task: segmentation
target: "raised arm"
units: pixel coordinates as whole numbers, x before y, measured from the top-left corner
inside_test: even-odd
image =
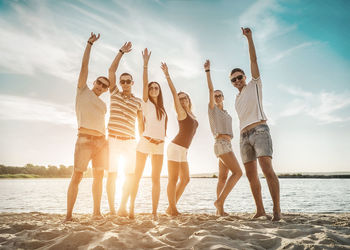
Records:
[[[209,92],[209,105],[210,109],[213,109],[215,104],[214,101],[214,90],[211,78],[210,71],[210,61],[208,60],[207,59],[204,65],[204,68],[206,73],[207,81]]]
[[[180,102],[179,97],[177,93],[176,89],[170,77],[166,63],[161,63],[161,68],[163,71],[168,83],[170,89],[173,96],[174,103],[178,118],[178,120],[182,120],[186,118],[187,115],[186,112],[182,106]]]
[[[151,53],[152,52],[148,52],[148,50],[146,47],[142,53],[143,59],[143,99],[145,103],[148,99],[148,63]]]
[[[112,63],[109,69],[109,73],[110,89],[109,87],[110,92],[113,92],[116,86],[117,89],[118,88],[116,84],[116,71],[118,67],[120,61],[124,53],[127,53],[131,51],[132,44],[130,43],[132,42],[126,42],[119,50],[119,51]]]
[[[78,88],[81,89],[85,87],[86,85],[88,74],[88,67],[90,55],[91,48],[94,42],[100,38],[100,34],[97,35],[97,37],[92,31],[89,39],[88,39],[86,47],[84,52],[81,69],[79,76],[78,83]]]
[[[243,35],[246,36],[248,42],[250,59],[252,77],[256,79],[259,78],[260,75],[257,62],[257,58],[254,44],[252,36],[252,32],[250,28],[241,28],[242,30]]]

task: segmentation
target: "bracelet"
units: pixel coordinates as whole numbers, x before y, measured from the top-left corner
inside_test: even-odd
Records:
[[[123,54],[125,53],[120,49],[119,48],[119,52]]]
[[[142,67],[145,69],[146,69],[149,67],[147,66]]]
[[[89,41],[86,42],[89,43],[91,45],[93,45],[93,43]]]
[[[170,75],[166,75],[166,78],[169,79],[170,79]]]
[[[205,72],[209,72],[210,70],[211,69],[206,69]]]

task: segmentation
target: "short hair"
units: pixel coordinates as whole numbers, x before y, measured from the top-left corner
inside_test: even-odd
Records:
[[[239,72],[243,74],[244,75],[245,75],[244,71],[242,69],[238,68],[234,68],[231,72],[230,76],[236,72]]]
[[[125,72],[121,74],[120,77],[121,78],[123,76],[130,76],[132,81],[133,79],[133,78],[131,74],[126,72]]]
[[[103,79],[107,81],[110,86],[110,82],[108,78],[104,76],[99,76],[99,78],[98,76],[96,80]]]

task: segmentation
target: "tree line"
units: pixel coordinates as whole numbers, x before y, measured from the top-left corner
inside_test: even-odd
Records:
[[[15,175],[24,174],[33,175],[38,177],[53,178],[64,178],[71,177],[73,170],[73,166],[58,165],[60,166],[58,167],[53,165],[43,166],[35,165],[31,164],[27,164],[23,167],[10,166],[0,165],[0,175]],[[86,177],[90,177],[92,176],[90,167],[84,176]]]

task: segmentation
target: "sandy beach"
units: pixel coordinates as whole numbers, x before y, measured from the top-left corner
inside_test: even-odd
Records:
[[[92,221],[90,215],[82,214],[75,215],[77,222],[62,223],[64,215],[33,212],[31,213],[0,213],[0,249],[104,249],[145,249],[149,248],[156,249],[350,249],[350,214],[284,214],[283,220],[279,222],[272,222],[264,219],[250,220],[252,214],[242,213],[232,213],[228,216],[220,217],[208,214],[184,214],[178,217],[171,217],[161,214],[158,221],[153,221],[150,214],[137,214],[135,220],[119,217],[106,217],[102,220]]]

